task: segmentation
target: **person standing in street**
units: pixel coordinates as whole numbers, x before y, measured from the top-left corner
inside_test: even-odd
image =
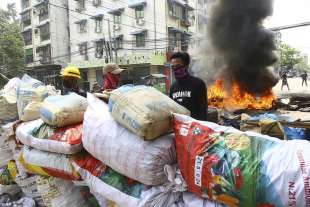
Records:
[[[170,98],[186,108],[191,112],[191,116],[196,119],[205,121],[207,118],[207,107],[208,109],[207,100],[207,88],[203,80],[196,77],[191,76],[189,73],[190,57],[188,53],[178,52],[174,53],[170,59],[171,63],[171,69],[173,73],[176,80],[172,85],[170,89]]]
[[[287,78],[287,74],[285,73],[283,73],[281,79],[282,77],[282,85],[281,90],[283,90],[283,87],[286,86],[287,86],[288,90],[290,90]]]
[[[97,81],[96,81],[93,86],[92,89],[92,91],[90,92],[95,93],[100,93],[101,92],[101,88]]]
[[[67,95],[71,93],[75,93],[84,97],[87,97],[86,92],[85,92],[79,88],[78,84],[78,80],[82,78],[81,77],[80,70],[76,67],[72,66],[68,66],[61,71],[61,75],[63,82],[63,86],[62,95]]]
[[[111,63],[106,65],[103,72],[104,74],[104,81],[103,90],[113,90],[118,88],[120,83],[120,77],[121,73],[125,71],[125,69],[120,68],[117,64]]]
[[[303,87],[305,83],[306,87],[308,86],[307,83],[308,76],[307,72],[305,72],[301,75],[302,79],[302,85]]]

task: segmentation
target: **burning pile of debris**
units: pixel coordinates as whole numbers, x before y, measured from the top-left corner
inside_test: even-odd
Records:
[[[214,4],[212,8],[208,26],[208,37],[199,49],[198,53],[203,55],[207,58],[204,58],[194,66],[194,72],[208,82],[208,90],[209,120],[227,126],[232,126],[243,131],[254,131],[284,139],[306,138],[310,128],[310,121],[306,120],[307,114],[302,112],[310,112],[310,95],[289,93],[285,95],[274,94],[273,88],[280,79],[273,71],[273,66],[277,61],[276,48],[273,33],[263,26],[263,22],[266,17],[271,16],[273,11],[272,4],[273,2],[269,0],[231,0],[229,1],[221,0]],[[197,70],[202,67],[207,67],[207,71]]]

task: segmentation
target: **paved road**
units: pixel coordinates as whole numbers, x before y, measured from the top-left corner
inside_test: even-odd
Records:
[[[282,91],[281,89],[282,83],[281,79],[279,82],[274,88],[273,90],[276,94],[291,93],[309,93],[310,95],[310,80],[308,80],[308,87],[304,86],[302,88],[302,79],[300,78],[290,78],[289,77],[288,82],[290,88],[290,92],[285,85]]]

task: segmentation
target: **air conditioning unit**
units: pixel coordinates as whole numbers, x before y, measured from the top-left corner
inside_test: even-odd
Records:
[[[136,24],[140,26],[143,26],[145,24],[145,20],[142,18],[140,18],[136,20]]]
[[[38,34],[39,33],[39,29],[37,28],[35,28],[34,31],[35,34]]]
[[[121,30],[121,25],[119,24],[114,24],[114,31],[118,31]]]

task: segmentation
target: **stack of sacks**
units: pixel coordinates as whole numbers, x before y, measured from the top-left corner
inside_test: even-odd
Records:
[[[128,85],[112,91],[109,103],[113,118],[119,123],[144,140],[153,140],[167,133],[172,130],[172,120],[171,113],[176,113],[188,115],[191,113],[188,110],[175,102],[171,99],[154,88],[143,86],[132,86]]]
[[[41,82],[35,79],[34,79],[27,75],[24,75],[18,87],[17,92],[17,104],[19,119],[22,121],[29,121],[34,120],[40,118],[40,108],[45,98],[51,95],[55,95],[57,94],[56,90],[52,90],[52,89],[46,86]]]
[[[148,186],[126,177],[107,166],[95,158],[88,154],[83,154],[80,158],[73,161],[72,163],[98,200],[105,200],[106,197],[120,207],[131,207],[162,206],[160,207],[170,206],[177,201],[179,201],[181,194],[179,193],[174,193],[171,191],[177,189],[176,176],[171,174],[172,179],[170,184],[156,187]],[[108,204],[106,200],[105,202],[106,206]]]
[[[310,166],[310,145],[309,141],[299,140],[283,141],[275,138],[253,132],[242,132],[233,128],[229,127],[220,126],[216,124],[207,122],[199,122],[187,116],[174,114],[174,124],[178,162],[182,174],[188,186],[188,190],[200,197],[210,199],[226,205],[234,207],[243,206],[275,206],[279,207],[290,206],[307,206],[309,203],[309,183],[310,171],[308,166]]]
[[[72,182],[52,177],[41,176],[37,176],[37,180],[36,181],[39,194],[43,197],[43,201],[46,207],[88,207],[80,192],[80,188],[74,185]]]
[[[29,172],[45,176],[50,176],[70,180],[80,180],[80,176],[78,174],[73,168],[70,160],[74,159],[75,155],[83,150],[82,142],[83,120],[85,111],[87,107],[87,99],[76,94],[71,94],[64,96],[51,96],[45,99],[41,106],[41,119],[23,123],[16,129],[16,138],[25,145],[19,158],[19,160]]]
[[[125,193],[113,186],[100,181],[99,176],[91,176],[92,172],[80,166],[77,168],[82,177],[90,180],[88,183],[91,190],[98,194],[110,199],[120,206],[151,206],[155,205],[162,206],[169,206],[180,198],[180,193],[172,193],[174,185],[171,184],[175,180],[168,180],[163,167],[176,163],[176,154],[175,150],[174,137],[170,132],[169,126],[164,131],[162,126],[159,134],[157,131],[154,137],[154,130],[147,129],[154,126],[158,123],[157,117],[153,117],[149,114],[143,118],[152,118],[145,124],[151,124],[147,127],[141,125],[146,134],[147,139],[163,136],[152,141],[144,141],[143,138],[133,133],[116,122],[112,116],[107,105],[92,95],[88,93],[88,107],[84,117],[83,146],[91,155],[102,162],[101,165],[108,166],[108,169],[123,179],[127,177],[132,183],[136,183],[140,190],[133,196],[129,193]],[[171,105],[175,105],[175,108],[183,108],[173,102],[171,103],[169,98],[160,93],[156,100],[163,103],[167,102]],[[171,121],[169,111],[165,111],[161,121],[166,123]],[[115,100],[113,103],[113,109],[119,103]],[[142,100],[137,98],[136,103]],[[132,185],[125,188],[131,189]],[[147,89],[145,93],[151,93]],[[134,118],[137,114],[131,114]],[[187,109],[183,111],[187,114]],[[150,110],[154,109],[150,106]],[[172,125],[169,122],[168,126]],[[167,183],[170,183],[169,187]]]
[[[19,162],[17,161],[10,161],[9,166],[9,171],[12,178],[21,189],[22,193],[29,198],[31,198],[35,200],[36,206],[41,207],[45,207],[43,200],[41,196],[38,191],[36,181],[37,176],[26,173],[24,169],[22,168],[20,164],[15,164]]]
[[[17,106],[17,87],[18,89],[20,83],[20,79],[16,78],[13,78],[8,82],[0,92],[0,120],[1,124],[6,123],[17,120],[18,119]]]
[[[8,168],[9,161],[13,159],[13,153],[10,147],[10,143],[9,136],[7,136],[5,131],[3,128],[10,122],[18,119],[17,106],[17,89],[20,83],[20,79],[14,78],[9,81],[0,92],[0,193],[2,194],[6,193],[11,194],[16,194],[21,190],[14,182],[14,181],[10,175]]]

